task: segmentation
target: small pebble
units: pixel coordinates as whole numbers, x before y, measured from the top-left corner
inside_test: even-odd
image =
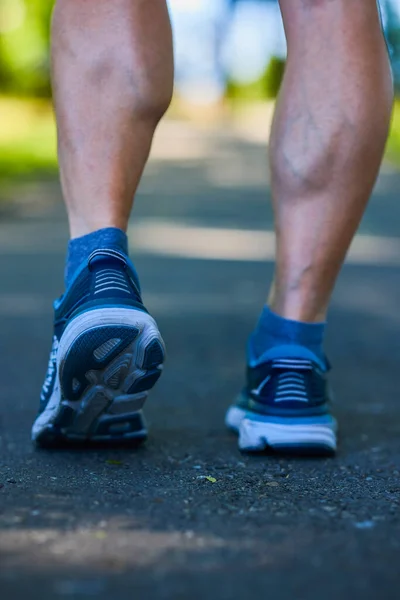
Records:
[[[365,530],[366,529],[371,529],[375,527],[376,523],[372,520],[368,520],[366,521],[358,522],[354,524],[357,529]]]

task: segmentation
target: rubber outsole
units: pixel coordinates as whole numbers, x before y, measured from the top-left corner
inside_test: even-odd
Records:
[[[32,438],[37,445],[44,447],[90,444],[113,445],[120,443],[136,445],[147,439],[147,429],[142,410],[150,389],[154,387],[162,372],[162,366],[165,356],[164,344],[154,321],[147,313],[130,309],[99,309],[80,316],[69,325],[61,339],[57,359],[58,378],[51,398],[44,412],[37,417],[32,430]]]
[[[266,416],[254,415],[237,406],[231,406],[226,415],[226,426],[239,435],[239,450],[246,452],[269,452],[294,455],[331,456],[335,454],[337,447],[337,425],[335,419],[328,416],[311,418],[270,418]]]

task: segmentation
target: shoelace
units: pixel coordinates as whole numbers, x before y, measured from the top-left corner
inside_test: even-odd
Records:
[[[275,398],[275,402],[290,402],[288,401],[304,402],[308,402],[308,396],[304,371],[311,371],[313,368],[311,361],[304,359],[296,359],[289,358],[285,359],[278,359],[272,362],[273,369],[284,369],[277,376],[277,384]]]

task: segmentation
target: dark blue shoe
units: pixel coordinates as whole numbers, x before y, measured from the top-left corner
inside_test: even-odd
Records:
[[[96,250],[81,268],[66,292],[55,304],[55,318],[53,344],[47,373],[41,396],[39,413],[32,428],[32,439],[40,446],[51,446],[74,442],[117,443],[128,441],[138,442],[146,438],[147,434],[142,408],[149,391],[160,377],[165,354],[164,344],[156,324],[143,305],[136,273],[126,256],[112,249]]]
[[[246,451],[263,451],[268,449],[287,453],[327,455],[336,452],[337,442],[336,436],[337,424],[330,412],[330,396],[326,373],[316,363],[306,359],[286,358],[270,360],[248,369],[247,384],[237,401],[228,411],[226,418],[226,425],[239,434],[239,449]]]

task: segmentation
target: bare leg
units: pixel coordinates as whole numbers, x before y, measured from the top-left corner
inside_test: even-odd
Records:
[[[285,318],[309,322],[324,320],[331,293],[339,270],[367,203],[378,172],[388,131],[392,102],[392,82],[385,43],[381,32],[376,0],[280,0],[288,42],[288,62],[273,125],[270,155],[277,238],[277,254],[276,277],[270,300],[271,309]]]
[[[141,409],[149,391],[159,378],[164,357],[164,345],[156,323],[143,307],[136,272],[127,258],[127,239],[125,232],[135,192],[148,156],[154,131],[171,98],[173,73],[171,32],[165,0],[57,0],[53,23],[53,86],[58,128],[60,172],[72,236],[67,255],[66,292],[55,306],[55,327],[48,369],[41,396],[40,410],[32,429],[32,439],[38,444],[51,447],[59,443],[131,441],[137,443],[145,439],[147,432]]]
[[[72,237],[78,237],[104,227],[126,228],[135,192],[148,156],[155,127],[169,105],[172,92],[173,70],[171,30],[165,0],[57,0],[53,22],[53,87],[59,139],[59,157],[62,185],[68,212]]]

